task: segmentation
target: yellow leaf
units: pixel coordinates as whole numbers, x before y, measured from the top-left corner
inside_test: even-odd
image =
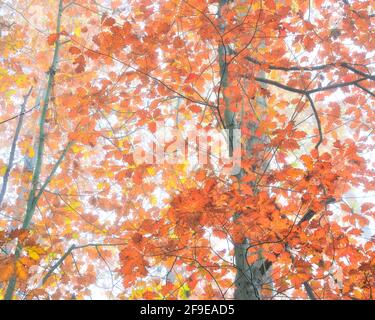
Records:
[[[149,167],[146,169],[148,173],[150,176],[154,176],[156,173],[156,169],[153,167]]]
[[[248,6],[244,5],[240,5],[235,8],[237,12],[241,14],[245,14],[247,13],[249,9],[248,10]]]
[[[299,8],[297,1],[292,1],[291,7],[293,12],[294,13],[298,12]]]
[[[179,292],[179,296],[180,295],[182,299],[187,299],[190,295],[190,289],[187,283],[186,283],[180,288]]]
[[[27,155],[29,158],[33,158],[35,156],[35,152],[33,148],[31,147],[30,146],[27,150]]]
[[[78,38],[81,34],[81,28],[80,27],[76,27],[74,30],[74,35],[78,36]]]
[[[0,67],[0,76],[8,75],[8,71],[5,69]]]
[[[153,195],[151,197],[151,205],[155,206],[157,203],[157,197]]]
[[[25,249],[27,252],[29,257],[34,260],[37,261],[40,259],[40,254],[42,254],[44,253],[44,249],[38,246],[32,246],[30,247],[26,247]]]
[[[29,250],[28,253],[29,257],[34,260],[37,261],[38,261],[40,257],[39,254],[32,250]]]
[[[66,211],[74,212],[76,209],[80,207],[81,203],[78,201],[71,201],[73,202],[69,203],[69,205],[65,207]]]
[[[15,79],[15,83],[16,81],[17,86],[22,88],[23,87],[27,84],[27,76],[25,75],[21,75],[19,76]]]
[[[78,153],[81,149],[79,146],[75,145],[73,145],[72,148],[72,150],[74,154]]]
[[[6,165],[2,165],[4,166],[0,167],[0,176],[4,176],[5,173],[7,169],[7,166]]]
[[[16,90],[12,89],[9,90],[5,92],[5,96],[8,98],[12,96],[16,93]]]
[[[99,182],[97,185],[97,189],[99,190],[103,190],[109,188],[110,186],[107,182],[103,181],[105,182]]]

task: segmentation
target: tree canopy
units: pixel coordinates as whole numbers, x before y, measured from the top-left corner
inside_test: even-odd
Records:
[[[99,297],[120,299],[372,299],[375,282],[374,192],[375,187],[374,152],[375,8],[372,0],[0,0],[0,119],[1,141],[0,166],[0,299],[84,299]]]

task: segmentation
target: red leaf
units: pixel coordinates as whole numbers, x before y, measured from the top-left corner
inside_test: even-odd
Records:
[[[106,18],[103,22],[103,26],[112,26],[116,22],[114,18],[108,17],[110,18]]]
[[[197,74],[191,73],[190,73],[185,80],[185,83],[190,83],[196,80],[199,76]]]
[[[368,202],[364,203],[363,203],[361,207],[361,212],[365,212],[369,210],[375,206],[375,204]]]
[[[193,105],[189,107],[190,110],[195,113],[200,113],[201,111],[201,107],[197,105]]]
[[[47,41],[49,45],[53,45],[59,38],[59,34],[57,33],[53,33],[55,34],[50,34],[48,37]]]
[[[314,49],[315,45],[313,38],[308,36],[305,36],[303,41],[304,47],[305,45],[306,50],[311,52]]]
[[[148,129],[153,133],[157,132],[156,131],[156,124],[153,120],[152,122],[149,122],[148,125]]]
[[[80,54],[81,52],[81,50],[77,47],[73,46],[69,48],[69,52],[72,54]]]
[[[83,55],[79,55],[74,61],[74,64],[78,64],[76,68],[75,69],[76,72],[79,73],[80,73],[84,71],[86,62],[84,57]]]

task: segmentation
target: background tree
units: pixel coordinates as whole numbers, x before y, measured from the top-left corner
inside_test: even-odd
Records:
[[[371,299],[374,283],[373,192],[374,188],[373,151],[374,86],[372,33],[374,10],[370,1],[297,1],[287,0],[211,1],[179,0],[157,1],[49,1],[2,1],[0,78],[1,126],[3,139],[0,235],[0,294],[7,299],[51,298],[55,299],[84,298],[99,294],[112,298],[144,298],[161,299],[206,298],[266,299],[285,298],[338,299]],[[191,157],[170,162],[137,163],[137,154],[159,148],[171,157],[176,156],[175,132],[185,138],[192,129],[198,133],[213,130],[218,135],[227,128],[229,148],[233,145],[233,129],[240,129],[242,138],[241,169],[235,176],[227,172],[223,162],[212,154],[206,163],[197,162]],[[160,124],[165,124],[165,146],[160,141]],[[200,147],[199,142],[189,139],[188,144]]]

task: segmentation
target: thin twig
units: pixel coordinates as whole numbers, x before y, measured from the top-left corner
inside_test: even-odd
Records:
[[[12,143],[8,162],[7,167],[5,173],[3,177],[3,181],[0,193],[0,207],[2,203],[6,192],[6,191],[10,174],[13,165],[15,154],[18,138],[22,127],[23,121],[23,117],[27,102],[30,95],[32,91],[33,87],[31,87],[28,92],[24,97],[23,104],[22,102],[19,118]]]

